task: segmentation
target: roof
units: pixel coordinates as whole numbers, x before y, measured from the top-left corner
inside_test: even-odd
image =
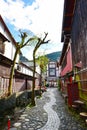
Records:
[[[8,34],[11,38],[15,46],[16,46],[17,43],[16,42],[9,30],[4,21],[1,15],[0,16],[0,20],[4,27],[4,30],[6,30]]]
[[[26,64],[26,61],[25,63],[21,62],[19,63],[23,66],[24,66],[30,70],[33,71],[33,70],[30,66]]]
[[[16,70],[15,71],[15,78],[23,79],[27,78],[26,79],[33,81],[33,76],[28,75],[23,73]],[[35,77],[35,79],[36,79],[36,78]]]
[[[9,41],[0,31],[0,36],[3,40],[5,42],[6,41],[10,42]]]
[[[74,12],[76,0],[64,0],[64,6],[63,17],[62,30],[61,38],[61,42],[65,42],[64,43],[61,56],[60,59],[60,63],[61,65],[64,56],[66,52],[68,45],[69,37],[70,39],[71,31],[72,23]],[[66,35],[66,38],[64,38],[64,35]]]
[[[72,22],[74,13],[75,6],[76,0],[64,0],[64,5],[63,18],[62,28],[61,41],[62,43],[64,40],[64,35],[70,35],[71,31]]]

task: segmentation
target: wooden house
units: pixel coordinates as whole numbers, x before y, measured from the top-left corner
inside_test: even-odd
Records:
[[[79,96],[82,99],[87,100],[87,28],[87,10],[86,12],[87,5],[87,1],[85,0],[65,0],[64,2],[64,6],[63,21],[62,30],[61,41],[64,42],[64,45],[60,61],[61,67],[63,68],[64,64],[61,64],[64,61],[66,53],[67,53],[67,49],[70,42],[71,54],[72,70],[73,72],[72,77],[74,81],[73,82],[78,84]],[[66,66],[65,67],[62,71],[61,69],[61,75],[66,67]],[[68,39],[68,44],[66,44],[66,40]],[[66,75],[67,71],[66,69],[64,75]]]
[[[6,25],[1,15],[0,16],[0,95],[4,95],[2,94],[5,93],[8,91],[8,87],[9,79],[10,71],[12,63],[12,62],[16,48],[16,42],[9,30]],[[18,57],[16,62],[18,62],[18,58],[19,59]]]
[[[11,65],[12,67],[14,55],[16,50],[16,44],[17,44],[15,40],[10,32],[3,19],[1,15],[0,16],[0,97],[1,97],[8,92],[8,88],[10,75]],[[29,89],[31,89],[32,85],[33,75],[33,69],[32,69],[27,65],[23,63],[18,64],[20,63],[19,62],[20,55],[19,53],[16,61],[16,62],[14,74],[13,85],[13,90],[12,88],[13,93],[26,90]],[[40,76],[35,76],[37,77],[36,82],[37,80],[36,85],[36,87],[39,81],[38,79],[39,77]],[[40,75],[37,73],[36,71],[36,75]]]
[[[71,43],[69,42],[72,42],[68,39],[69,40],[65,40],[64,43],[61,56],[60,61],[60,63],[59,63],[61,66],[60,76],[61,78],[61,91],[65,93],[66,93],[67,89],[67,83],[71,83],[72,81],[73,72],[72,69],[73,71],[72,64],[72,58],[71,47]]]
[[[16,89],[13,91],[18,92],[26,90],[32,90],[32,86],[33,76],[33,69],[26,64],[27,63],[20,62],[20,64],[18,64],[17,69],[15,71],[15,86],[17,86],[13,88]],[[40,75],[37,71],[35,74],[35,88],[37,88],[39,84],[39,77]]]

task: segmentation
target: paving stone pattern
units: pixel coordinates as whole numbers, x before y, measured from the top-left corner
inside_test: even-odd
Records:
[[[42,98],[40,99],[36,99],[36,103],[37,105],[35,107],[31,108],[26,108],[24,112],[17,118],[16,119],[13,124],[10,130],[87,130],[87,128],[83,128],[78,120],[76,120],[76,118],[72,116],[72,115],[68,110],[66,107],[66,105],[63,98],[62,97],[60,93],[57,88],[50,88],[46,91],[48,92],[44,92]],[[7,130],[6,128],[5,130]]]
[[[48,120],[45,126],[39,130],[58,130],[60,124],[60,120],[57,114],[52,108],[53,105],[56,105],[56,100],[54,96],[53,90],[51,88],[49,92],[48,91],[48,95],[50,98],[50,102],[46,103],[44,106],[45,111],[48,113]]]
[[[58,115],[60,119],[60,125],[58,130],[87,130],[87,127],[84,126],[84,128],[82,124],[81,125],[81,120],[80,122],[78,118],[78,121],[72,114],[69,110],[66,104],[65,103],[65,102],[59,91],[55,91],[56,105],[57,103],[56,107],[54,104],[53,108],[56,112]]]

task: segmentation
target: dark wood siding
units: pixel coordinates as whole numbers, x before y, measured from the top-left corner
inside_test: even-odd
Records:
[[[73,65],[79,62],[80,61],[82,61],[83,68],[87,66],[87,0],[79,0],[79,1],[77,0],[76,5],[74,16],[73,21],[71,34],[72,38],[72,46],[71,44],[72,48],[72,51]]]

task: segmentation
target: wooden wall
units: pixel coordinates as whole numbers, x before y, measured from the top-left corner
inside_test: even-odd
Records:
[[[72,51],[73,65],[79,62],[80,61],[82,61],[83,68],[87,67],[87,0],[77,0],[76,2],[76,6],[73,19],[72,27],[71,36],[72,42],[71,47],[72,45]]]

